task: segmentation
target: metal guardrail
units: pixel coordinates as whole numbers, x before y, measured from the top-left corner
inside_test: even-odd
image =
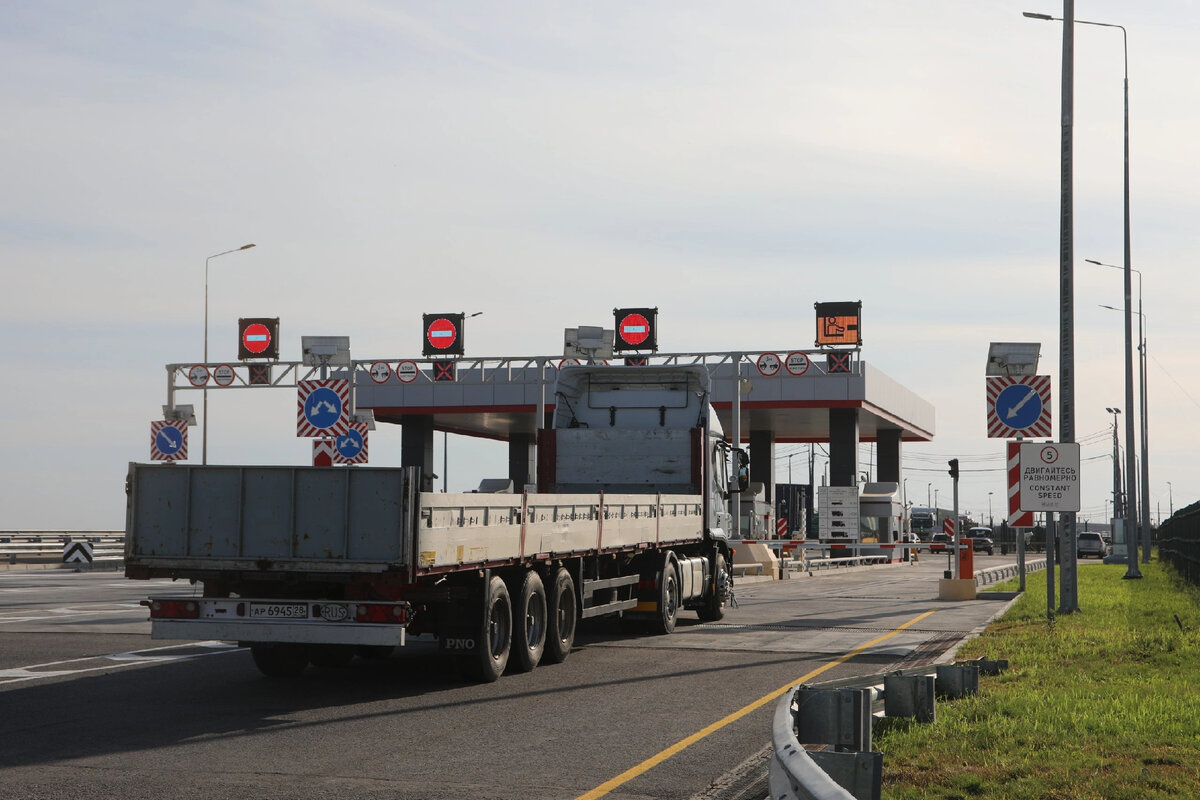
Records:
[[[983,586],[1019,576],[1019,565],[1005,565],[976,571],[975,578],[977,586]],[[1032,561],[1025,561],[1025,573],[1039,571],[1046,568],[1046,559],[1040,559]]]
[[[71,543],[86,542],[91,545],[93,565],[119,566],[124,557],[124,531],[0,531],[0,565],[11,566],[22,565],[64,566],[64,551]]]
[[[771,800],[878,800],[882,790],[882,754],[871,750],[872,721],[880,716],[913,718],[920,722],[933,722],[936,717],[936,697],[953,699],[977,693],[980,674],[997,674],[1008,667],[1007,660],[981,660],[929,666],[793,688],[777,704],[772,726],[773,757],[770,763],[769,782]]]

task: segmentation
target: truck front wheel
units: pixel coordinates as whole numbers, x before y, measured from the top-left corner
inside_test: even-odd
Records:
[[[573,579],[569,571],[565,568],[560,567],[555,574],[548,598],[548,607],[546,644],[542,659],[546,663],[555,664],[563,662],[569,654],[572,647],[576,628],[577,608]]]
[[[726,606],[731,589],[731,580],[724,555],[719,552],[714,558],[713,583],[710,594],[704,601],[704,605],[697,610],[698,617],[704,621],[718,621],[724,617]]]
[[[307,649],[303,645],[291,644],[255,644],[250,647],[252,657],[257,667],[267,677],[294,677],[300,675],[308,665],[309,661]]]
[[[494,682],[503,674],[509,658],[512,644],[512,611],[510,595],[504,582],[499,576],[493,576],[484,588],[486,595],[476,648],[473,653],[462,656],[461,667],[466,677],[483,682]]]

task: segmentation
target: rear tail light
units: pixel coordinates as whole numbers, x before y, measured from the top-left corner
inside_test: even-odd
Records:
[[[155,599],[150,601],[150,614],[152,618],[165,619],[198,619],[200,615],[199,604],[192,600],[175,600]]]
[[[406,621],[406,607],[401,604],[389,603],[385,604],[367,603],[358,603],[356,607],[356,621],[362,623],[402,623]]]

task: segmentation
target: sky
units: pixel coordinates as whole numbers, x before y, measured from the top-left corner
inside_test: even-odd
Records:
[[[945,460],[961,458],[960,509],[1000,517],[1006,489],[1003,440],[986,438],[984,372],[989,341],[1042,342],[1041,373],[1054,377],[1054,424],[1057,437],[1062,23],[1024,19],[1022,10],[1062,16],[1063,4],[1032,0],[840,0],[836,2],[375,2],[6,2],[0,34],[0,147],[0,369],[6,440],[0,465],[0,530],[122,529],[127,463],[149,460],[149,425],[166,401],[165,364],[203,360],[206,262],[211,361],[235,360],[238,317],[280,316],[283,360],[300,359],[300,335],[349,335],[355,359],[419,357],[423,312],[478,311],[465,332],[469,357],[559,354],[564,327],[611,324],[613,307],[658,306],[662,352],[776,351],[812,348],[814,301],[863,301],[863,359],[936,407],[936,438],[903,448],[910,502],[936,489],[942,506],[952,490]],[[1200,447],[1200,351],[1196,350],[1195,257],[1200,243],[1199,4],[1185,0],[1141,4],[1078,0],[1076,19],[1122,24],[1128,29],[1131,249],[1147,332],[1149,491],[1153,519],[1200,498],[1194,455]],[[1085,263],[1123,264],[1123,55],[1120,29],[1076,25],[1073,125],[1076,439],[1082,444],[1082,519],[1102,520],[1112,495],[1112,407],[1124,407],[1124,323],[1122,272]],[[209,392],[209,463],[308,464],[310,443],[295,436],[293,390]],[[448,485],[455,492],[507,472],[504,444],[449,436]],[[371,464],[399,464],[400,428],[386,425],[371,434]],[[808,446],[778,445],[776,478],[782,480]],[[197,463],[201,429],[192,428],[190,449]],[[207,258],[252,242],[256,248]]]

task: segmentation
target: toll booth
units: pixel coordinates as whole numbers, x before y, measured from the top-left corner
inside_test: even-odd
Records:
[[[902,532],[902,506],[898,499],[899,485],[893,482],[866,483],[860,497],[859,508],[860,541],[866,543],[873,542],[883,544],[891,544],[900,540]]]

